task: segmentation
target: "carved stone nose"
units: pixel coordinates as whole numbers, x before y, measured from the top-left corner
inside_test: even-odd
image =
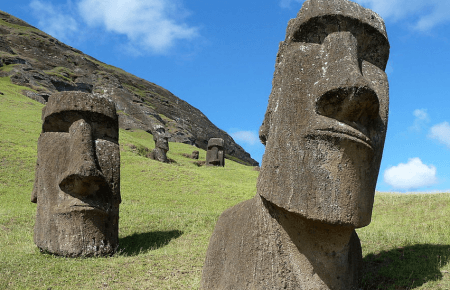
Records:
[[[94,194],[102,187],[107,186],[106,181],[104,176],[97,168],[95,156],[95,150],[94,141],[92,137],[92,130],[91,125],[84,120],[80,119],[72,124],[69,130],[71,146],[70,159],[67,171],[63,173],[62,177],[59,184],[60,188],[65,192],[76,197],[82,197]]]
[[[368,129],[370,122],[378,116],[379,108],[379,99],[369,83],[362,74],[358,57],[358,49],[357,40],[354,35],[349,32],[336,32],[327,36],[322,45],[322,71],[323,75],[320,81],[315,84],[316,106],[316,112],[321,115],[336,119],[353,127],[368,136]]]
[[[316,103],[316,112],[321,115],[335,119],[352,127],[358,130],[368,137],[370,138],[369,129],[372,122],[378,116],[379,108],[379,101],[375,93],[372,89],[365,87],[344,87],[331,90],[322,95]]]

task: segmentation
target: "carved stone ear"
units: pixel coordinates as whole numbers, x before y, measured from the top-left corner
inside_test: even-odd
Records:
[[[268,139],[268,138],[270,126],[270,122],[271,112],[268,110],[265,115],[265,117],[261,126],[260,125],[259,134],[259,138],[261,142],[265,147]]]
[[[39,186],[38,184],[39,180],[38,182],[39,163],[37,161],[35,168],[35,178],[33,188],[31,195],[31,199],[29,200],[33,203],[37,203],[37,194]]]
[[[36,177],[35,179],[35,182],[33,188],[33,190],[31,196],[31,200],[29,200],[33,203],[37,203],[37,197],[38,183],[37,185],[38,181]]]

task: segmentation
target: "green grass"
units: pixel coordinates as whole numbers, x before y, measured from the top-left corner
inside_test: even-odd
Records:
[[[40,253],[32,241],[36,205],[29,201],[34,179],[34,170],[36,159],[36,144],[41,128],[40,116],[42,105],[19,94],[20,88],[11,88],[5,80],[0,88],[4,95],[0,95],[0,190],[0,283],[0,289],[61,289],[72,287],[83,289],[108,288],[113,289],[175,289],[198,288],[204,258],[209,238],[219,214],[225,209],[254,195],[257,172],[233,162],[228,162],[225,168],[196,167],[193,160],[182,156],[183,152],[189,154],[194,150],[199,150],[201,159],[205,158],[206,152],[190,145],[171,143],[168,157],[176,161],[171,164],[162,164],[139,155],[135,147],[155,148],[152,136],[142,131],[120,131],[121,157],[121,192],[123,201],[120,207],[120,251],[112,257],[96,259],[88,258],[68,259]],[[242,178],[243,182],[235,182],[236,176]]]
[[[33,31],[37,32],[39,31],[35,28],[27,26],[23,26],[18,24],[11,23],[2,19],[0,19],[0,25],[2,26],[6,26],[12,28],[13,28],[20,33],[26,33],[28,34]],[[16,19],[18,19],[13,16],[10,16],[11,18]]]
[[[71,70],[69,68],[61,67],[56,67],[51,70],[45,71],[43,72],[47,74],[48,75],[55,76],[65,80],[70,83],[71,83],[74,81],[71,79],[75,77],[75,73]]]
[[[377,193],[375,200],[372,222],[368,227],[357,230],[363,248],[365,277],[363,281],[365,289],[450,289],[450,268],[449,264],[450,254],[450,193],[434,194],[406,194]]]
[[[258,171],[227,159],[225,168],[197,167],[192,160],[181,155],[196,150],[200,151],[200,161],[205,159],[205,151],[185,144],[171,143],[168,157],[176,162],[169,164],[160,163],[141,156],[143,148],[154,149],[152,136],[142,131],[120,131],[121,161],[121,192],[123,201],[120,207],[120,245],[118,254],[107,258],[63,258],[40,253],[32,241],[36,205],[29,201],[34,179],[34,170],[36,159],[36,144],[41,128],[40,118],[42,105],[19,94],[22,88],[12,85],[7,78],[0,78],[0,117],[0,289],[198,289],[207,245],[219,214],[225,209],[254,196]],[[450,239],[449,234],[450,194],[416,194],[404,195],[379,192],[376,196],[372,222],[368,227],[358,230],[363,249],[364,269],[363,289],[450,289]]]

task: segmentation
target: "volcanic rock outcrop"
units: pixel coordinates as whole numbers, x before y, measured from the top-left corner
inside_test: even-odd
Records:
[[[227,149],[226,154],[233,156],[240,160],[245,164],[252,165],[259,164],[225,132],[216,127],[202,112],[175,96],[167,90],[155,84],[132,75],[118,68],[108,65],[65,44],[19,19],[4,12],[0,11],[0,77],[8,76],[14,84],[24,86],[31,89],[22,91],[24,95],[45,104],[52,93],[63,91],[78,91],[90,93],[99,93],[106,96],[115,102],[119,117],[119,127],[125,129],[141,129],[150,133],[158,125],[164,126],[170,136],[169,141],[190,144],[206,150],[208,140],[212,137],[219,137],[224,139]]]

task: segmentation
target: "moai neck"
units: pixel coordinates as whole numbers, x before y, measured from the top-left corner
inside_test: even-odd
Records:
[[[157,147],[153,150],[156,161],[157,160],[161,162],[166,162],[168,161],[167,156],[167,150]]]
[[[283,251],[292,266],[292,271],[297,273],[297,278],[304,289],[352,289],[358,285],[359,267],[362,258],[360,242],[353,227],[346,227],[338,225],[331,225],[316,221],[309,220],[297,214],[285,210],[270,203],[262,198],[263,203],[267,213],[271,215],[278,223],[282,242]]]

